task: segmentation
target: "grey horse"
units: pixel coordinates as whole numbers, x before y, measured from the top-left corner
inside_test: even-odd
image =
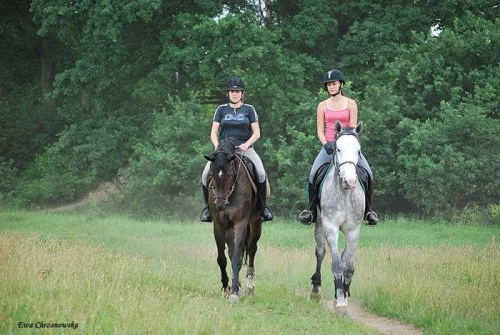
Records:
[[[336,128],[336,146],[333,161],[333,166],[324,181],[321,193],[319,213],[315,228],[316,247],[315,252],[317,261],[316,270],[311,279],[313,287],[311,294],[311,298],[320,300],[321,296],[321,265],[326,253],[326,241],[330,249],[332,262],[332,270],[335,286],[336,307],[342,307],[347,306],[347,298],[349,294],[349,289],[354,272],[354,260],[359,240],[365,205],[365,195],[358,178],[356,168],[361,147],[357,137],[363,132],[363,124],[359,123],[355,128],[343,128],[337,121]],[[346,244],[341,256],[338,249],[339,230],[345,234]]]

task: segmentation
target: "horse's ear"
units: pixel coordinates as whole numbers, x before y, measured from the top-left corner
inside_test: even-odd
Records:
[[[339,133],[342,131],[342,126],[340,122],[338,121],[336,121],[335,126],[336,132]]]
[[[208,160],[209,161],[214,161],[215,159],[215,155],[212,153],[208,155],[204,155],[204,158]]]
[[[357,125],[355,129],[355,132],[359,135],[361,135],[364,131],[363,123],[361,120]]]

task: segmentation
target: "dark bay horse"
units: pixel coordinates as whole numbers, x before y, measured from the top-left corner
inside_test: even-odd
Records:
[[[315,233],[316,247],[315,252],[317,260],[316,271],[311,278],[313,287],[310,298],[320,299],[321,273],[321,265],[326,253],[326,241],[330,249],[335,288],[335,296],[337,300],[336,307],[342,307],[347,306],[347,298],[349,294],[349,289],[354,272],[354,260],[357,249],[364,212],[365,202],[365,195],[357,174],[357,167],[358,159],[361,147],[357,136],[363,132],[363,126],[361,122],[354,128],[343,128],[337,121],[336,126],[336,148],[333,159],[333,166],[323,182],[320,204],[321,209],[315,227]],[[338,240],[340,231],[344,234],[346,239],[346,244],[341,256],[338,249]]]
[[[247,293],[251,296],[254,292],[254,260],[257,250],[257,243],[261,235],[261,223],[262,203],[258,198],[253,188],[251,179],[241,155],[236,155],[236,145],[231,138],[220,142],[219,149],[204,157],[211,162],[210,170],[211,176],[209,200],[209,208],[213,221],[214,234],[218,253],[217,262],[220,268],[223,295],[230,302],[238,302],[241,296],[239,280],[239,274],[242,267],[245,253],[248,257],[248,264],[246,278]],[[226,270],[227,262],[225,251],[226,244],[231,264],[233,277],[231,287],[228,286],[229,279]]]

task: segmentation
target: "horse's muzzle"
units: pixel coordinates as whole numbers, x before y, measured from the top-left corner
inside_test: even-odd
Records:
[[[357,184],[357,182],[356,178],[343,178],[342,181],[342,187],[346,190],[351,189],[355,189]]]
[[[219,211],[224,209],[228,207],[229,206],[229,202],[228,199],[217,199],[215,202],[216,207]]]

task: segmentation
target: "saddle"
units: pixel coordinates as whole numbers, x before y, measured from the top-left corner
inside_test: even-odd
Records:
[[[244,170],[247,174],[251,182],[252,188],[255,194],[257,194],[258,174],[254,165],[248,157],[241,155],[237,155],[236,158],[239,162],[236,163],[237,165],[241,163]],[[270,197],[270,185],[268,179],[266,179],[266,197]],[[209,186],[212,181],[211,173],[209,172],[207,184]],[[238,167],[235,168],[238,169]]]
[[[334,166],[333,161],[332,162],[321,165],[318,169],[313,179],[313,183],[314,189],[316,193],[318,201],[318,204],[320,204],[321,193],[326,177],[331,171]],[[357,175],[364,192],[366,193],[368,187],[369,179],[370,178],[368,172],[364,169],[358,166],[356,166]],[[309,197],[309,194],[306,195]]]

